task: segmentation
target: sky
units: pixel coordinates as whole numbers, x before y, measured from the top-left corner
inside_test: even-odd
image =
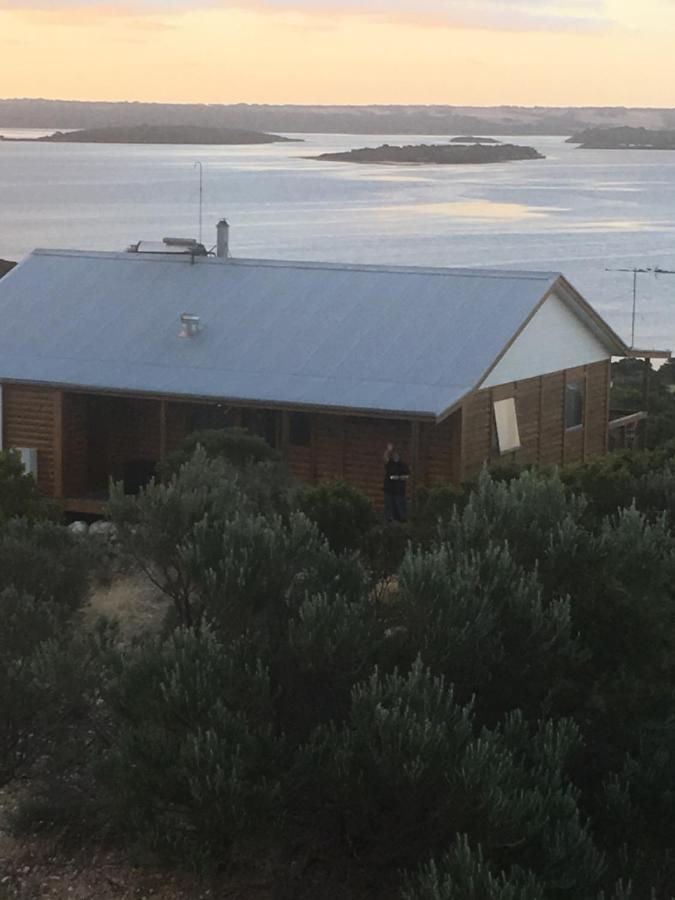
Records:
[[[675,106],[675,0],[253,0],[0,0],[0,97],[46,97],[91,100],[141,100],[183,102],[319,103],[323,104],[406,103],[469,105],[588,105]]]

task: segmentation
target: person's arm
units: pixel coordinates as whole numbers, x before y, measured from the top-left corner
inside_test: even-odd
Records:
[[[387,446],[383,456],[383,460],[385,465],[389,462],[394,448],[393,444],[389,443]]]

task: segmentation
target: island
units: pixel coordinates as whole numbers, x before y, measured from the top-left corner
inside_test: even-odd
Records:
[[[61,143],[147,144],[169,144],[232,145],[263,144],[279,142],[296,142],[300,140],[262,132],[248,130],[205,126],[179,125],[163,126],[141,125],[139,126],[114,126],[71,131],[57,131],[49,135],[33,138],[1,138],[4,140]]]
[[[577,133],[567,139],[567,143],[579,144],[579,149],[615,149],[648,150],[675,150],[675,130],[655,130],[639,127],[620,126],[616,127],[590,128]]]
[[[488,137],[470,136],[458,136],[451,139],[450,143],[469,144],[500,144],[501,142],[493,138]]]
[[[496,146],[479,144],[469,145],[421,145],[393,146],[385,144],[376,148],[362,148],[341,152],[324,153],[311,159],[322,161],[385,164],[420,164],[459,165],[499,163],[520,160],[545,159],[535,148],[508,144],[500,144]]]

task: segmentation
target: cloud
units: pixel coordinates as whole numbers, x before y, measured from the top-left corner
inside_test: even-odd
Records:
[[[413,25],[451,26],[491,30],[524,31],[588,31],[603,30],[613,24],[606,11],[606,0],[491,0],[127,0],[121,4],[103,0],[0,0],[0,10],[20,10],[24,12],[68,13],[71,17],[80,14],[86,18],[90,15],[135,17],[153,17],[164,14],[184,15],[197,10],[249,9],[272,14],[297,13],[309,18],[334,19],[353,17],[379,22],[407,23]]]

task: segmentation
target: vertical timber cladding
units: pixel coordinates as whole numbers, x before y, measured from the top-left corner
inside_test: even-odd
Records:
[[[62,394],[60,390],[30,385],[3,384],[3,432],[5,448],[35,448],[38,452],[38,486],[46,496],[62,496],[63,482],[61,465],[62,453],[60,445],[62,422]]]
[[[483,464],[495,459],[510,460],[520,464],[558,465],[580,461],[607,453],[609,406],[610,359],[577,368],[554,373],[480,391],[468,398],[463,407],[461,478],[466,478],[476,474]],[[503,457],[496,456],[492,450],[492,402],[507,397],[515,397],[521,443],[521,450]],[[565,394],[567,382],[583,378],[585,385],[584,420],[583,426],[569,430],[565,428]]]

